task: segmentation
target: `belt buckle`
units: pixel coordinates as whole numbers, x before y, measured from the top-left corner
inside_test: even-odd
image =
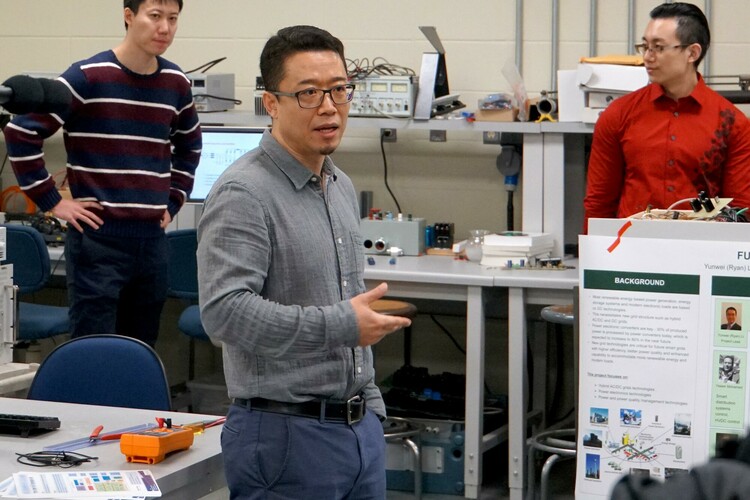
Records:
[[[363,419],[364,413],[364,400],[361,395],[356,395],[346,401],[347,419],[347,424],[351,425],[358,422]],[[353,412],[357,411],[357,415],[353,417]]]

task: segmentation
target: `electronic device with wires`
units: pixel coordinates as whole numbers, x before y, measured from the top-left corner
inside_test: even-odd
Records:
[[[417,88],[417,77],[412,75],[381,75],[371,74],[364,77],[350,79],[356,88],[348,116],[410,118],[413,114],[415,100]]]
[[[392,218],[365,218],[360,220],[360,230],[362,235],[365,254],[379,254],[386,255],[390,253],[392,248],[401,249],[402,255],[417,256],[424,254],[425,250],[425,219],[409,217],[392,219]]]
[[[266,128],[261,127],[202,127],[202,139],[203,143],[200,167],[195,171],[194,187],[187,202],[196,203],[202,203],[216,180],[230,165],[242,155],[258,146]]]
[[[432,376],[427,368],[404,365],[391,375],[382,386],[391,385],[383,394],[388,415],[407,419],[423,428],[419,436],[421,456],[423,492],[444,494],[463,495],[464,491],[463,479],[465,454],[465,396],[466,376],[447,372]],[[389,489],[414,491],[414,475],[408,450],[401,442],[387,443],[386,458],[386,472]],[[485,397],[482,425],[485,433],[491,433],[507,423],[507,397],[502,395],[492,396]]]
[[[51,215],[39,212],[32,214],[7,212],[5,215],[6,222],[30,226],[39,232],[48,246],[57,246],[64,245],[67,233],[67,225],[65,225],[57,218]]]
[[[192,92],[197,112],[214,112],[227,111],[234,108],[236,104],[240,102],[235,99],[235,77],[234,73],[200,73],[187,75],[191,82]]]
[[[747,207],[738,208],[729,206],[733,198],[710,197],[702,190],[697,197],[679,200],[666,209],[657,209],[649,207],[647,210],[631,215],[630,219],[657,220],[683,220],[729,222],[749,222],[746,215]],[[692,210],[681,210],[676,208],[683,205],[689,205]]]
[[[28,437],[32,433],[57,429],[61,426],[60,421],[57,417],[30,415],[18,414],[0,414],[0,433],[7,434],[18,434],[24,437]]]
[[[257,116],[268,116],[268,113],[263,103],[263,95],[265,91],[265,85],[261,76],[257,76],[254,94],[254,114]]]
[[[136,433],[124,433],[120,438],[120,450],[126,457],[127,462],[153,464],[163,461],[168,454],[190,448],[194,441],[194,429],[187,427],[174,427],[169,426],[155,428]]]

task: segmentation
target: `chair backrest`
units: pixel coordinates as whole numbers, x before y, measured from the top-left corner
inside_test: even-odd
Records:
[[[18,224],[3,225],[6,229],[6,263],[13,264],[14,284],[19,287],[19,293],[24,294],[38,291],[45,287],[50,277],[50,259],[48,250],[43,237],[36,229]]]
[[[197,249],[197,233],[195,229],[183,229],[166,232],[167,236],[169,252],[168,275],[168,292],[170,296],[192,300],[198,300],[197,261],[196,255]]]
[[[147,344],[137,339],[115,335],[92,335],[75,338],[56,347],[42,362],[33,380],[27,395],[28,399],[170,411],[171,407],[170,389],[162,362],[155,351]]]

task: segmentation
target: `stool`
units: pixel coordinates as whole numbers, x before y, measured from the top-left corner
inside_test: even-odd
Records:
[[[568,305],[551,305],[543,308],[541,312],[541,317],[548,322],[556,324],[573,326],[575,322],[574,305],[569,303]]]
[[[540,477],[541,499],[545,500],[549,498],[549,478],[552,467],[558,460],[576,457],[577,437],[577,432],[575,428],[556,429],[540,432],[532,436],[527,441],[528,449],[528,483],[527,500],[535,500],[535,450],[551,454],[544,463]],[[575,304],[569,305],[552,305],[543,308],[541,314],[543,319],[556,325],[569,325],[574,327],[574,333],[577,337],[576,319],[577,299]],[[575,369],[577,374],[577,359]],[[577,349],[577,342],[573,349]]]
[[[414,495],[417,500],[421,499],[422,491],[422,472],[420,444],[420,434],[422,431],[422,426],[408,419],[397,417],[389,417],[382,423],[386,442],[395,442],[400,440],[402,444],[412,455],[412,463],[414,470]]]
[[[386,299],[380,299],[369,304],[373,310],[381,314],[405,317],[413,320],[417,315],[418,311],[416,306],[412,303],[401,301]],[[404,328],[404,366],[411,366],[411,338],[412,340],[411,326]]]
[[[535,498],[535,460],[534,451],[546,452],[551,454],[544,463],[541,474],[540,483],[542,500],[550,499],[548,482],[552,467],[557,461],[567,458],[574,458],[576,455],[576,429],[571,428],[569,429],[559,429],[541,432],[529,438],[527,442],[529,449],[528,463],[529,479],[527,499],[532,500]]]

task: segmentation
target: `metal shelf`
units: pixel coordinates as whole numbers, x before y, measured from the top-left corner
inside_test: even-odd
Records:
[[[463,119],[439,119],[423,120],[384,118],[350,117],[347,125],[352,128],[369,128],[373,129],[390,128],[409,130],[435,130],[481,132],[485,131],[527,133],[541,133],[540,124],[532,122],[485,122],[479,121],[470,123]],[[200,120],[203,125],[243,126],[269,126],[271,121],[269,116],[258,116],[248,111],[229,111],[216,113],[199,113]]]

